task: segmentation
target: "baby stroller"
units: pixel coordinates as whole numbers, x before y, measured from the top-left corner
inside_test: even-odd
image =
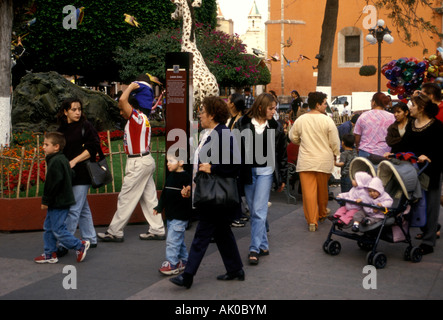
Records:
[[[360,226],[360,233],[344,231],[349,225],[344,227],[338,224],[336,219],[332,221],[332,225],[327,238],[323,245],[323,250],[330,255],[338,255],[341,250],[340,242],[332,239],[332,234],[356,241],[360,248],[368,251],[366,258],[368,264],[380,269],[385,267],[387,263],[387,258],[385,254],[377,251],[379,241],[383,240],[391,243],[406,242],[408,245],[404,253],[404,259],[413,262],[420,262],[422,258],[422,252],[420,248],[412,245],[409,227],[415,227],[422,226],[425,215],[425,206],[418,206],[422,199],[422,193],[419,178],[425,167],[419,171],[411,162],[396,159],[384,160],[377,164],[373,163],[366,158],[358,157],[350,163],[350,174],[353,179],[357,171],[364,171],[373,176],[377,176],[382,180],[385,190],[394,200],[392,208],[384,208],[363,203],[359,205],[378,209],[384,213],[384,219],[369,226]],[[354,201],[335,198],[343,206],[346,202],[358,204]]]

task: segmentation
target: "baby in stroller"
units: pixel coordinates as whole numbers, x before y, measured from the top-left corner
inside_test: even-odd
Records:
[[[393,205],[393,200],[389,194],[384,190],[383,184],[380,178],[374,176],[368,186],[367,190],[369,197],[368,202],[361,199],[359,199],[355,202],[363,202],[374,206],[383,207],[389,207]],[[368,226],[380,221],[384,219],[384,213],[377,209],[370,207],[363,206],[363,211],[360,211],[354,214],[354,221],[352,231],[358,232],[360,223],[364,226]]]
[[[343,199],[352,200],[356,202],[360,202],[364,199],[368,199],[368,193],[367,188],[372,179],[372,176],[366,172],[360,171],[355,173],[355,177],[352,181],[353,188],[348,192],[341,193],[337,195],[337,198]],[[351,222],[353,218],[355,213],[362,209],[360,205],[348,202],[346,204],[340,207],[334,214],[333,219],[338,219],[337,222],[338,226],[342,227],[347,225]]]

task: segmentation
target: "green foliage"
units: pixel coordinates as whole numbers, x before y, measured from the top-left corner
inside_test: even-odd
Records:
[[[214,30],[210,27],[197,23],[196,32],[197,46],[210,70],[216,77],[219,85],[224,86],[240,87],[261,84],[266,84],[270,82],[270,72],[266,66],[260,64],[260,59],[252,55],[246,54],[245,46],[236,34],[234,37],[223,32]],[[130,82],[140,73],[148,72],[164,81],[165,77],[165,69],[164,64],[166,52],[179,52],[181,49],[181,32],[178,28],[173,30],[162,30],[158,33],[144,36],[137,39],[127,48],[118,47],[116,54],[116,61],[121,66],[120,73],[120,77],[126,82]]]
[[[172,1],[162,0],[139,1],[119,0],[90,0],[86,1],[72,0],[47,0],[38,2],[38,8],[35,14],[37,21],[31,28],[32,33],[27,37],[24,43],[28,54],[25,63],[27,69],[32,69],[36,72],[53,70],[63,74],[77,74],[82,75],[92,83],[105,79],[112,80],[118,80],[118,68],[114,58],[114,53],[117,47],[126,48],[136,38],[149,34],[153,34],[162,29],[178,27],[180,22],[171,20],[170,15],[175,9]],[[77,25],[77,29],[64,29],[63,20],[68,16],[69,12],[63,14],[63,8],[68,5],[72,5],[77,8],[84,7],[84,18],[82,23]],[[205,0],[196,19],[202,19],[206,23],[215,25],[215,0]],[[134,16],[140,24],[139,28],[132,26],[124,21],[124,13]]]
[[[377,70],[377,68],[373,65],[367,65],[360,67],[359,74],[359,75],[364,76],[371,76],[376,74]]]

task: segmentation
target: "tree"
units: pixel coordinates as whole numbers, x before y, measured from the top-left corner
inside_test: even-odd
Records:
[[[92,85],[104,80],[118,80],[118,69],[114,59],[114,54],[117,47],[127,47],[135,38],[148,34],[154,33],[162,29],[178,27],[178,22],[171,20],[170,15],[174,8],[173,2],[164,0],[146,1],[112,0],[92,0],[86,1],[53,0],[38,2],[38,10],[35,14],[37,21],[33,26],[32,32],[26,39],[26,43],[28,55],[23,61],[27,69],[31,69],[36,72],[56,71],[61,74],[82,75],[87,83]],[[215,0],[205,0],[201,9],[199,18],[206,23],[215,25],[216,19]],[[78,8],[84,6],[84,20],[73,25],[65,23],[72,13],[69,9],[68,5]],[[140,27],[133,26],[125,22],[125,14],[134,16]]]
[[[318,73],[317,86],[331,86],[332,70],[332,59],[334,44],[335,36],[337,25],[337,20],[339,8],[339,0],[327,0],[322,28],[321,41],[320,45],[318,69]]]
[[[196,37],[197,45],[208,67],[217,79],[220,86],[238,87],[249,86],[260,84],[266,84],[270,82],[270,73],[266,66],[260,65],[260,59],[252,55],[246,54],[245,46],[241,41],[237,35],[232,36],[220,31],[215,30],[210,26],[205,26],[202,24],[197,24],[196,29]],[[165,56],[167,52],[180,52],[181,30],[177,29],[172,30],[166,29],[154,34],[148,35],[138,38],[127,48],[119,47],[116,52],[116,60],[120,67],[120,77],[125,82],[131,82],[138,74],[148,72],[154,75],[164,82],[165,76]]]
[[[9,145],[10,141],[11,123],[10,117],[11,109],[11,70],[12,66],[11,55],[11,41],[14,22],[18,25],[21,21],[22,10],[33,1],[19,0],[0,0],[0,39],[3,39],[0,42],[0,146]],[[16,12],[16,19],[14,19],[14,12]]]

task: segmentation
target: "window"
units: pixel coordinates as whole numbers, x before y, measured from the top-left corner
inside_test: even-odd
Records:
[[[355,27],[346,27],[341,30],[338,34],[338,39],[337,43],[338,51],[338,67],[349,68],[360,68],[363,64],[363,34],[361,30]]]
[[[345,63],[355,63],[360,61],[360,36],[345,36]]]

